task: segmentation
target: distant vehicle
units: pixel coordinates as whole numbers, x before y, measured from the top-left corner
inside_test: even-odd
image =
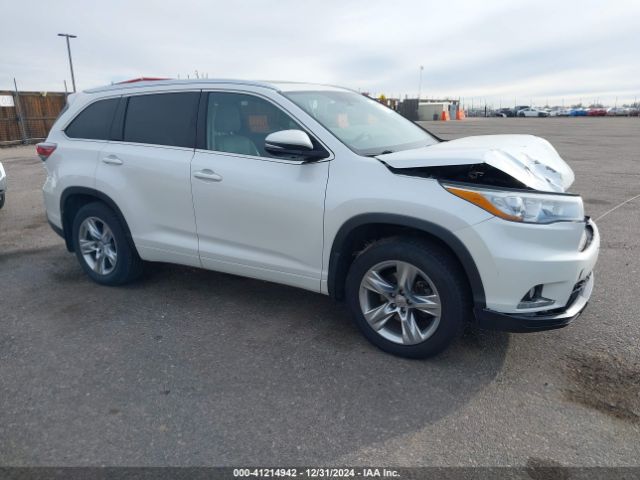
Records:
[[[549,111],[550,116],[569,116],[570,112],[570,109],[562,108],[557,108]]]
[[[494,116],[499,117],[514,117],[514,111],[510,108],[499,108],[501,109],[494,111]]]
[[[3,167],[2,163],[0,161],[0,209],[4,206],[5,200],[5,196],[7,185],[6,174]]]
[[[570,111],[569,115],[572,116],[587,116],[588,112],[588,110],[583,108],[572,108]]]
[[[587,113],[588,116],[606,116],[607,112],[608,111],[604,108],[590,108]]]
[[[630,112],[630,109],[626,107],[613,107],[608,109],[606,114],[609,116],[629,116]]]
[[[542,110],[530,107],[518,111],[517,114],[518,117],[547,117],[549,116],[549,112]]]

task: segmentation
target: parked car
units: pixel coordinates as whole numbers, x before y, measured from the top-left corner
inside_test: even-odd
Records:
[[[5,171],[1,162],[0,163],[0,209],[4,207],[5,202],[5,198],[7,186],[7,179]]]
[[[518,110],[517,115],[519,117],[548,117],[549,113],[548,112],[543,110],[530,107],[524,109]]]
[[[588,110],[583,108],[572,108],[569,113],[570,116],[587,116],[588,112]]]
[[[575,176],[548,141],[531,135],[486,135],[443,141],[379,103],[347,89],[299,83],[271,83],[219,80],[129,82],[70,95],[68,107],[55,123],[46,141],[36,146],[48,175],[43,188],[47,219],[90,278],[103,285],[119,285],[138,278],[146,261],[177,263],[285,284],[332,296],[347,303],[361,332],[377,347],[397,355],[420,358],[438,353],[453,340],[465,320],[472,319],[481,327],[512,331],[537,331],[562,327],[582,312],[591,294],[600,240],[595,223],[584,214],[582,197],[567,192]],[[249,304],[257,293],[254,285],[244,298]],[[225,277],[212,277],[212,282],[225,282]]]
[[[514,117],[514,111],[510,108],[500,108],[494,112],[494,116],[499,117]]]
[[[629,116],[629,111],[630,109],[626,107],[612,107],[607,110],[606,115],[611,116]]]
[[[604,108],[590,108],[587,112],[588,117],[589,116],[606,116],[608,111]]]

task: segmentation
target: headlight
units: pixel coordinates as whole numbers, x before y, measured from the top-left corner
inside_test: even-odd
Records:
[[[584,219],[584,211],[581,197],[576,195],[560,194],[546,194],[531,192],[511,191],[472,187],[448,184],[443,184],[444,188],[451,193],[499,217],[510,221],[545,224],[560,221],[579,221]]]

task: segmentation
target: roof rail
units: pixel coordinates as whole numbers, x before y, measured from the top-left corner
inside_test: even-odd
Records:
[[[170,78],[154,77],[139,77],[137,78],[114,83],[117,85],[122,84],[136,83],[137,82],[151,81],[170,80]]]
[[[126,81],[98,87],[91,88],[83,91],[89,94],[114,90],[125,89],[132,89],[149,86],[146,82],[151,80],[152,84],[155,80],[159,85],[166,86],[179,86],[199,84],[206,84],[210,85],[223,84],[247,85],[272,89],[273,90],[279,90],[277,86],[266,82],[258,81],[239,80],[227,79],[162,79],[156,78],[143,77],[130,81]]]

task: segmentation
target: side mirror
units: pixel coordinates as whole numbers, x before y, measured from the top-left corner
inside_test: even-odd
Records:
[[[327,157],[327,152],[316,150],[308,134],[300,130],[283,130],[269,134],[265,139],[265,150],[275,156],[293,158],[303,158],[307,160],[315,160]]]

